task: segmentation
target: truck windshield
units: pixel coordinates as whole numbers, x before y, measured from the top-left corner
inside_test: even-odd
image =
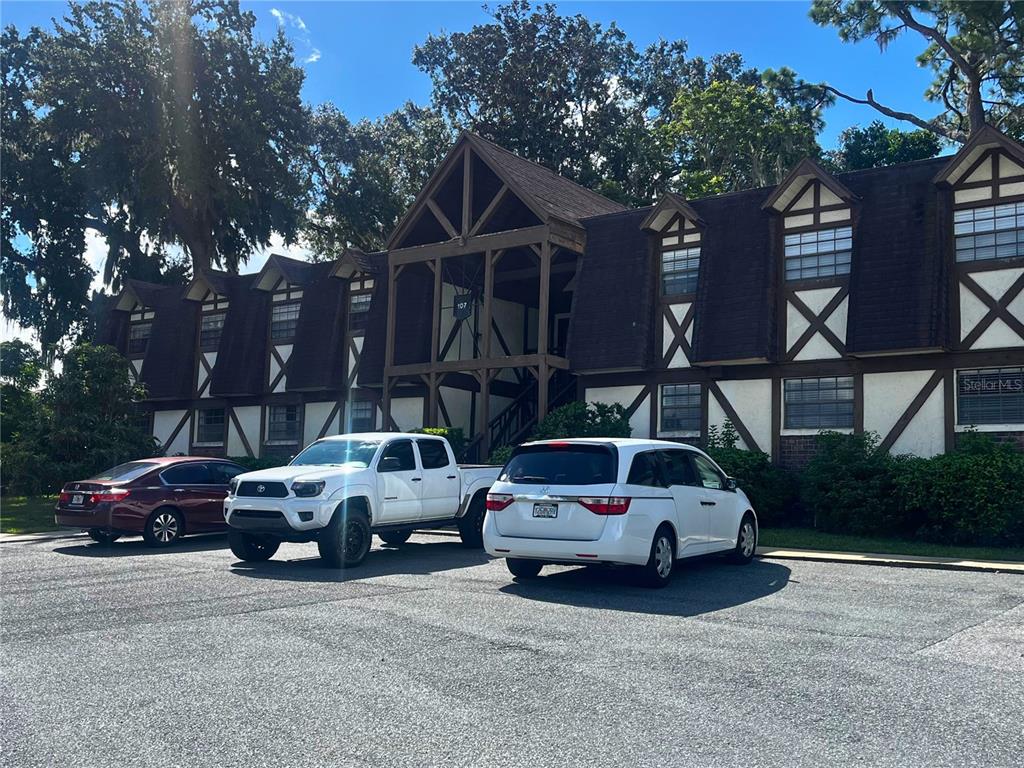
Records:
[[[338,466],[349,465],[361,467],[368,467],[380,443],[379,441],[357,440],[323,440],[311,444],[291,461],[291,465],[331,465]]]
[[[500,481],[522,484],[585,485],[614,483],[617,470],[615,452],[608,446],[565,443],[556,443],[521,447],[516,449],[499,477]]]

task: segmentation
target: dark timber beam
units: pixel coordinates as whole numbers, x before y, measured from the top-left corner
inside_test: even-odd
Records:
[[[473,177],[472,176],[472,156],[468,142],[464,147],[463,174],[462,217],[460,233],[462,237],[468,237],[470,233]]]
[[[550,369],[568,370],[569,362],[565,358],[548,354],[523,355],[444,361],[389,366],[385,371],[385,378],[416,376],[430,373],[471,372],[489,369],[522,368],[544,364]]]
[[[439,258],[468,255],[485,251],[515,248],[546,241],[550,229],[545,225],[538,225],[504,232],[467,237],[464,242],[457,240],[429,244],[393,250],[389,252],[389,263],[396,266],[406,264],[428,261]]]

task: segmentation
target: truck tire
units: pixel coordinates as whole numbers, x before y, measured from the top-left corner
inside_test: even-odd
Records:
[[[483,526],[486,512],[485,505],[486,495],[479,492],[471,501],[467,512],[458,522],[458,528],[462,542],[465,547],[477,549],[483,547]]]
[[[241,560],[251,562],[266,561],[274,555],[280,546],[281,542],[261,537],[233,529],[229,529],[228,536],[229,546],[233,554]]]
[[[363,562],[371,546],[372,536],[368,518],[364,511],[345,505],[337,507],[329,525],[323,530],[318,538],[318,549],[325,566],[332,568],[348,568],[356,566]]]
[[[410,537],[413,531],[409,530],[393,530],[391,531],[384,531],[377,534],[382,541],[387,544],[393,546],[398,546],[405,543]]]

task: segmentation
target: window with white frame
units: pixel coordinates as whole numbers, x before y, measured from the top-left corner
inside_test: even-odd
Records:
[[[271,341],[285,341],[294,337],[296,331],[300,308],[298,301],[273,305],[271,320]]]
[[[356,293],[349,296],[349,308],[348,327],[350,333],[356,333],[364,331],[367,324],[368,314],[372,297],[371,293]]]
[[[214,408],[212,409],[202,409],[197,411],[195,440],[197,444],[210,445],[223,445],[225,433],[225,412],[223,408]]]
[[[220,342],[225,319],[225,312],[213,312],[215,313],[203,314],[201,318],[200,339],[200,347],[205,350],[216,349]]]
[[[301,438],[302,427],[300,406],[295,405],[268,406],[267,431],[267,441],[275,443],[297,443]]]
[[[786,280],[799,280],[838,276],[849,274],[850,270],[852,249],[852,226],[821,229],[785,235],[785,272]]]
[[[1004,367],[999,368],[961,370],[957,372],[957,423],[961,425],[1024,424],[1024,367]]]
[[[954,212],[954,227],[956,262],[966,262],[1024,256],[1024,201],[996,205],[962,209]]]
[[[784,380],[784,426],[788,429],[837,429],[852,428],[854,424],[854,377],[821,377],[819,378],[801,378]]]
[[[672,385],[662,385],[660,399],[660,430],[666,432],[699,432],[701,427],[701,384],[674,384]]]
[[[695,247],[682,247],[663,250],[661,256],[662,292],[664,296],[672,296],[690,294],[696,292],[699,270],[701,249],[699,245]]]
[[[350,431],[355,432],[367,432],[374,431],[376,424],[375,404],[371,401],[361,401],[357,400],[350,403]]]
[[[151,333],[152,323],[144,322],[146,323],[132,323],[129,328],[129,333],[128,350],[129,354],[143,354],[146,350]]]

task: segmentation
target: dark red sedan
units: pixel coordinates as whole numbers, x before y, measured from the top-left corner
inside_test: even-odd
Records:
[[[225,531],[227,527],[223,515],[223,500],[227,494],[229,480],[246,470],[237,464],[221,459],[198,457],[169,457],[148,459],[124,463],[84,481],[68,483],[62,490],[56,508],[55,519],[58,526],[84,528],[96,542],[109,543],[124,535],[142,535],[149,546],[160,547],[169,546],[186,534]]]

